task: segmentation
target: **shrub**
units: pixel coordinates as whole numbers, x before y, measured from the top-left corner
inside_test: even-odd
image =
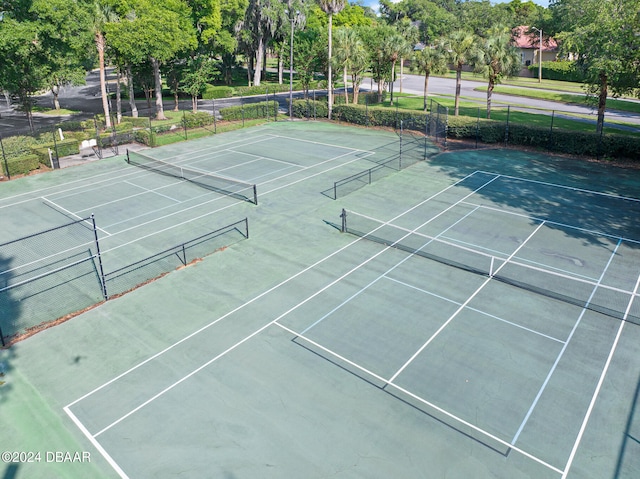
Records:
[[[212,124],[214,120],[213,116],[206,112],[198,112],[194,113],[190,112],[186,113],[183,119],[183,125],[186,125],[186,128],[196,128]]]
[[[243,119],[268,118],[273,118],[277,116],[278,104],[275,100],[266,102],[260,102],[238,106],[230,107],[221,109],[220,113],[223,119],[226,120],[231,121]]]
[[[282,85],[278,84],[266,84],[257,86],[245,87],[238,87],[235,91],[237,95],[248,96],[263,95],[289,91],[289,84],[283,84]]]
[[[207,85],[205,91],[202,96],[203,99],[209,99],[228,98],[233,96],[234,90],[232,87],[226,86],[219,86]]]
[[[29,154],[25,155],[22,155],[8,160],[7,162],[10,175],[14,175],[27,174],[32,171],[40,168],[40,159],[37,155],[33,154]],[[49,165],[48,158],[47,156],[47,165]],[[3,169],[4,171],[4,164]]]
[[[542,75],[544,79],[574,82],[580,82],[584,81],[584,76],[577,66],[576,61],[555,61],[551,62],[542,62]],[[536,76],[538,75],[539,66],[536,64],[528,67],[529,71]]]
[[[328,107],[326,101],[318,100],[315,101],[311,100],[294,100],[292,111],[294,117],[303,118],[328,118]]]

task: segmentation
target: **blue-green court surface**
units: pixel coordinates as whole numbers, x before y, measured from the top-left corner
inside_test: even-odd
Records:
[[[0,474],[12,479],[89,478],[354,478],[595,479],[640,477],[640,297],[640,173],[634,169],[518,151],[494,149],[438,153],[426,139],[390,131],[319,122],[277,122],[140,153],[179,166],[170,172],[137,166],[121,156],[0,184],[0,292],[1,326],[9,340],[75,309],[74,297],[83,297],[90,309],[41,330],[0,351]],[[197,256],[143,278],[134,272],[182,255],[180,250],[147,257],[229,225],[235,225]],[[58,264],[60,252],[89,257],[93,268],[48,286],[39,279]],[[256,185],[257,198],[219,187],[220,176],[233,184]],[[76,221],[80,228],[36,237],[32,234]],[[116,284],[123,267],[133,283]],[[214,184],[192,172],[217,175]],[[94,217],[95,229],[80,221]]]

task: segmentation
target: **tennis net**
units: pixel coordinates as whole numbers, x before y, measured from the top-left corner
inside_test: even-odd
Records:
[[[450,266],[499,281],[513,286],[606,315],[614,318],[628,321],[640,325],[640,293],[610,286],[594,280],[569,274],[565,271],[542,268],[538,265],[521,258],[480,251],[444,239],[423,234],[350,211],[342,210],[342,231],[375,242]]]
[[[147,156],[139,153],[127,150],[127,162],[134,165],[168,176],[184,180],[214,192],[252,203],[258,205],[256,185],[198,170],[184,167],[153,158]]]

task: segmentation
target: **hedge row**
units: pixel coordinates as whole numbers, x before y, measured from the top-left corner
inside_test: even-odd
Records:
[[[542,76],[544,79],[553,80],[573,82],[584,82],[584,75],[577,66],[577,63],[573,61],[552,61],[550,62],[542,62]],[[539,64],[533,64],[528,67],[529,71],[537,77],[539,70]]]
[[[261,102],[225,108],[221,109],[220,113],[223,119],[230,121],[245,119],[272,118],[276,118],[278,110],[278,103],[275,101]]]
[[[552,132],[547,128],[510,122],[507,132],[507,124],[503,121],[473,118],[461,116],[449,116],[448,121],[447,137],[453,139],[469,139],[488,144],[504,143],[521,146],[546,149],[553,152],[581,156],[614,158],[619,159],[637,159],[637,153],[640,149],[640,137],[615,134],[608,134],[601,137],[595,132],[581,132],[554,128]],[[397,110],[372,107],[366,108],[359,105],[336,105],[333,110],[335,120],[344,121],[360,125],[399,128],[401,120],[407,128],[424,131],[429,114],[419,114],[414,110]],[[293,114],[297,117],[310,117],[309,112],[315,109],[316,117],[327,117],[327,102],[298,100],[293,104]]]
[[[41,164],[39,157],[34,154],[27,154],[7,160],[7,164],[10,176],[25,174],[27,174],[32,171],[40,168]],[[1,170],[3,174],[7,174],[4,162],[3,162]]]

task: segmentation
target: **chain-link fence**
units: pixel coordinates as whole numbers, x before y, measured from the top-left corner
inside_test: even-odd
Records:
[[[182,243],[125,266],[109,270],[110,255],[101,254],[95,221],[90,217],[8,242],[0,245],[0,342],[4,346],[9,342],[52,325],[105,300],[111,299],[189,263],[248,237],[248,219],[244,219]]]
[[[164,110],[164,119],[159,119],[155,107],[139,108],[133,113],[130,108],[119,115],[112,115],[108,127],[103,114],[81,121],[66,121],[54,126],[48,126],[31,133],[0,137],[0,176],[8,179],[40,169],[55,169],[61,166],[60,158],[75,157],[79,160],[91,158],[100,158],[122,154],[122,145],[137,143],[153,147],[211,135],[268,121],[277,121],[283,117],[280,111],[288,108],[286,95],[276,95],[265,88],[265,94],[246,97],[200,100],[196,112],[191,101],[181,101],[176,104],[179,110]]]
[[[433,156],[442,150],[435,145],[439,143],[445,150],[447,146],[447,133],[448,109],[432,100],[430,109],[426,113],[410,112],[397,109],[369,109],[368,105],[356,109],[336,106],[336,118],[340,121],[347,121],[360,124],[364,122],[367,127],[382,126],[394,128],[398,139],[375,150],[376,154],[370,157],[375,159],[375,165],[362,171],[334,182],[333,186],[322,193],[333,199],[338,199],[390,174],[401,170]]]

